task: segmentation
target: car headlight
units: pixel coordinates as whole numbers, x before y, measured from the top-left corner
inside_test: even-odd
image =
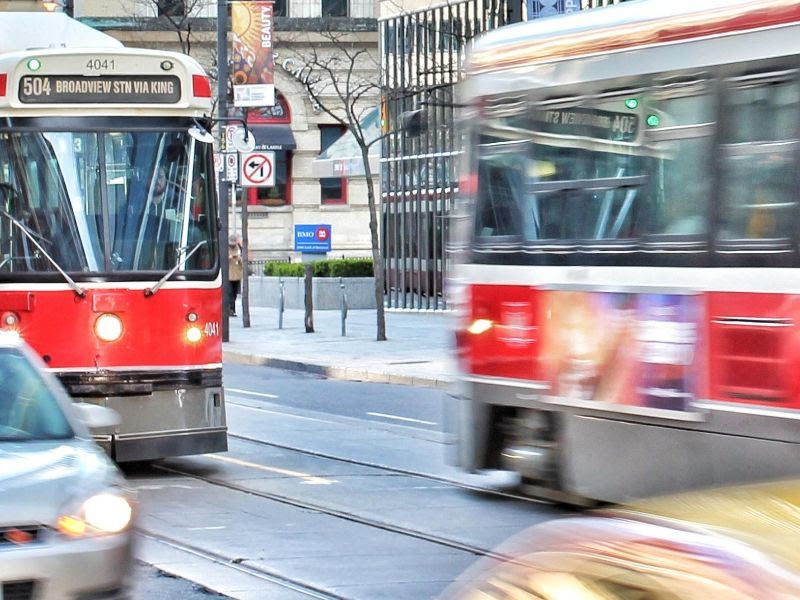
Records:
[[[74,511],[67,511],[58,518],[56,523],[58,531],[67,537],[78,538],[119,533],[129,528],[133,520],[134,509],[132,501],[119,491],[106,491],[94,495],[87,499]]]

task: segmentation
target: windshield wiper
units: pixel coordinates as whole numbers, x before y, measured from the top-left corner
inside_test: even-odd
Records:
[[[57,270],[67,282],[70,288],[80,297],[85,297],[86,293],[60,266],[47,252],[36,239],[36,235],[26,226],[15,218],[5,210],[0,209],[0,214],[6,217],[25,234],[36,247]]]
[[[202,246],[206,244],[208,240],[201,240],[194,245],[191,250],[182,257],[179,256],[178,262],[173,266],[171,270],[164,275],[155,285],[145,291],[145,296],[148,297],[156,293],[187,260]],[[180,254],[186,250],[189,246],[184,246],[176,250]]]

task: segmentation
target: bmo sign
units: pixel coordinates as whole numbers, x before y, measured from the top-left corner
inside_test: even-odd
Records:
[[[326,253],[331,251],[331,224],[318,224],[312,225],[304,224],[294,226],[294,250],[299,252],[316,253]]]

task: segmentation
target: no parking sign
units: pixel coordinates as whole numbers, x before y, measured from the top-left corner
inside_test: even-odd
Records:
[[[253,152],[241,155],[241,170],[240,185],[247,187],[270,187],[275,185],[275,171],[274,167],[275,159],[275,152]]]

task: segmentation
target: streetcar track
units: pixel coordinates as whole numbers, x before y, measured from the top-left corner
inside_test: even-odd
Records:
[[[395,474],[409,476],[434,482],[448,484],[458,488],[503,498],[521,501],[532,504],[542,504],[551,505],[548,501],[507,491],[478,486],[448,478],[376,463],[342,457],[318,451],[303,449],[283,444],[263,440],[239,434],[235,434],[228,431],[228,437],[266,446],[291,451],[313,457],[326,459],[356,466],[361,466],[385,471]]]
[[[318,600],[348,600],[344,597],[333,593],[321,588],[260,568],[244,564],[238,559],[231,559],[217,553],[177,540],[173,538],[138,527],[136,532],[139,536],[168,546],[172,548],[212,562],[284,588],[294,591]]]
[[[523,559],[476,545],[418,529],[388,522],[379,516],[373,517],[355,514],[349,511],[277,493],[259,490],[212,476],[192,472],[189,468],[161,463],[151,465],[156,470],[203,482],[212,486],[237,492],[356,524],[432,544],[478,557],[486,557],[507,563],[528,566]],[[287,577],[271,570],[245,564],[247,559],[233,558],[147,530],[139,529],[138,534],[154,541],[270,583],[318,600],[348,600],[347,598],[320,587]],[[374,469],[390,475],[402,475],[506,499],[520,500],[532,504],[545,504],[542,500],[535,499],[510,492],[488,488],[422,472],[333,455],[318,451],[304,449],[229,432],[229,438],[252,444],[275,448],[308,456],[314,458]]]
[[[318,451],[304,449],[296,447],[233,433],[229,429],[228,437],[262,445],[295,452],[309,456],[326,459],[353,465],[373,468],[397,474],[420,478],[425,480],[449,484],[467,490],[507,499],[511,499],[533,504],[552,504],[547,500],[503,490],[471,484],[445,477],[432,475],[426,473],[393,467],[378,463],[366,462],[362,460],[352,459]],[[254,408],[258,410],[265,410],[258,407],[227,401],[227,404],[231,404],[245,408]],[[293,414],[270,409],[270,412],[276,412],[290,416],[297,417]],[[383,425],[394,427],[404,427],[388,423]],[[354,419],[351,417],[338,417],[345,420]],[[319,419],[328,422],[338,422],[336,421],[328,421]]]
[[[279,494],[257,490],[234,483],[189,472],[175,467],[158,464],[152,466],[155,469],[201,481],[216,486],[310,511],[381,530],[397,534],[468,553],[480,557],[487,557],[508,562],[519,563],[519,559],[478,546],[405,527],[354,514],[337,509]]]

